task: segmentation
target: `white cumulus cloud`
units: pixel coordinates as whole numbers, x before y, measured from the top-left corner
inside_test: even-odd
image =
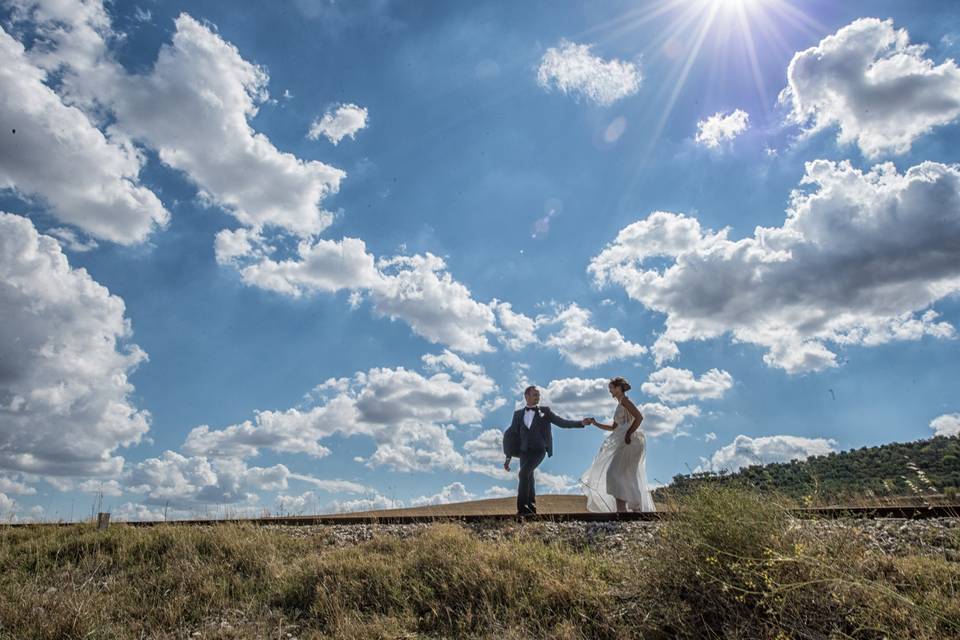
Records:
[[[563,378],[551,380],[546,386],[541,389],[542,403],[549,406],[559,414],[568,417],[577,416],[581,417],[588,416],[596,417],[599,421],[612,416],[617,403],[612,398],[608,390],[609,379],[603,378]]]
[[[717,450],[708,461],[706,458],[698,469],[718,472],[724,470],[732,472],[746,466],[794,460],[804,460],[811,456],[825,455],[836,450],[836,440],[820,438],[808,438],[789,435],[778,435],[753,438],[745,435],[738,435],[733,442]]]
[[[518,351],[530,345],[539,342],[536,333],[537,321],[521,313],[513,311],[512,304],[495,300],[490,304],[496,313],[502,332],[499,339],[510,351]]]
[[[642,80],[641,72],[635,64],[615,59],[605,60],[590,53],[592,45],[572,43],[564,41],[557,47],[552,47],[547,50],[541,60],[537,76],[539,85],[546,89],[555,88],[566,94],[578,94],[602,106],[607,106],[638,91]]]
[[[930,428],[934,430],[936,436],[955,436],[960,435],[960,413],[953,413],[951,414],[944,414],[933,419],[930,423]]]
[[[541,494],[551,493],[552,494],[574,494],[582,492],[582,487],[576,479],[564,474],[554,474],[538,469],[535,473],[535,477],[538,489]]]
[[[317,140],[321,135],[325,137],[336,146],[346,135],[354,139],[357,132],[367,127],[368,112],[366,108],[351,104],[337,105],[335,110],[328,111],[320,118],[313,122],[307,135],[310,140]]]
[[[376,314],[404,321],[423,338],[470,354],[493,349],[486,334],[499,335],[493,308],[472,298],[468,288],[448,274],[444,260],[432,254],[375,259],[360,238],[318,239],[334,217],[320,205],[325,197],[337,191],[345,172],[317,161],[307,161],[280,150],[250,125],[269,95],[267,70],[245,58],[211,26],[182,13],[175,19],[172,41],[161,46],[154,64],[144,73],[129,73],[117,60],[109,44],[120,38],[100,0],[74,4],[45,0],[23,0],[16,5],[15,19],[44,35],[29,48],[0,31],[0,55],[8,58],[11,92],[7,92],[11,119],[26,108],[33,119],[20,138],[4,137],[0,154],[0,183],[31,193],[43,186],[48,200],[60,193],[59,217],[91,234],[124,243],[142,240],[152,227],[165,223],[167,215],[153,194],[135,184],[142,161],[135,144],[155,150],[162,162],[180,171],[197,186],[202,201],[225,208],[243,227],[219,232],[215,246],[218,263],[236,267],[247,284],[293,296],[349,289],[355,306],[366,292]],[[338,140],[366,122],[366,109],[344,104],[330,118],[324,131]],[[90,247],[65,230],[56,232],[74,251]],[[45,74],[57,71],[60,96],[44,85]],[[288,242],[290,233],[301,238],[291,256],[277,248]],[[100,114],[112,122],[105,134],[89,123]],[[93,203],[77,202],[77,197],[97,196]],[[139,210],[131,212],[115,204],[120,201]],[[21,149],[16,140],[31,144]]]
[[[502,463],[504,459],[502,445],[503,431],[499,429],[486,429],[478,437],[464,443],[464,449],[467,453],[468,457],[482,463]]]
[[[660,403],[642,403],[638,407],[644,417],[641,426],[645,433],[652,436],[668,434],[681,434],[680,427],[690,418],[698,417],[700,413],[699,407],[695,405],[667,406]]]
[[[22,17],[48,36],[27,53],[41,67],[62,72],[62,92],[70,103],[90,113],[108,112],[114,118],[109,130],[113,140],[129,145],[135,140],[155,150],[163,163],[183,172],[196,185],[205,201],[221,206],[249,228],[271,226],[303,236],[319,233],[331,223],[332,215],[321,208],[321,199],[337,190],[345,172],[317,161],[305,161],[276,148],[264,134],[255,131],[249,124],[267,98],[268,75],[263,68],[244,59],[235,46],[221,38],[213,28],[184,13],[176,18],[172,42],[163,45],[151,69],[143,74],[129,74],[116,60],[107,42],[118,37],[100,0],[74,4],[44,0],[20,2]],[[82,167],[96,165],[88,159]]]
[[[500,498],[516,496],[517,492],[517,488],[509,488],[495,485],[487,489],[484,493],[485,497],[490,498]]]
[[[32,495],[36,494],[36,489],[22,481],[9,476],[0,476],[0,492],[9,494]]]
[[[927,45],[911,44],[906,29],[894,29],[893,21],[864,18],[855,21],[820,41],[818,45],[795,54],[788,68],[788,84],[779,99],[789,106],[791,119],[812,133],[834,126],[839,128],[838,141],[842,144],[856,143],[865,155],[872,157],[887,153],[906,153],[916,139],[936,127],[955,122],[960,114],[960,69],[951,58],[938,65],[925,56]]]
[[[275,500],[275,505],[280,514],[302,514],[308,512],[319,513],[323,510],[320,505],[321,499],[314,491],[307,491],[299,495],[280,494]],[[342,492],[375,495],[375,491],[368,487],[348,481],[332,480],[332,481],[312,479],[322,490],[330,492]],[[304,479],[303,475],[291,474],[290,479]]]
[[[405,504],[402,500],[391,498],[376,493],[370,497],[348,500],[337,500],[331,503],[332,512],[338,513],[359,512],[380,510],[399,509],[404,508]]]
[[[614,241],[592,260],[589,269],[598,284],[614,283],[623,287],[631,298],[666,316],[666,329],[658,341],[658,355],[669,357],[679,342],[731,334],[735,340],[767,347],[766,362],[794,374],[837,366],[834,348],[849,345],[877,345],[896,340],[915,340],[925,335],[948,339],[956,334],[953,326],[941,321],[930,305],[960,290],[960,168],[928,161],[899,173],[892,164],[882,164],[864,172],[845,162],[809,161],[800,189],[794,191],[784,224],[775,228],[757,227],[751,237],[728,240],[728,228],[717,232],[702,229],[695,218],[660,211],[623,229]],[[644,265],[649,258],[667,258],[667,267]]]
[[[130,397],[135,390],[127,377],[147,355],[129,340],[132,333],[122,300],[93,280],[85,270],[72,268],[55,239],[38,233],[29,219],[0,212],[0,352],[0,468],[55,475],[107,475],[119,473],[124,459],[116,454],[118,448],[138,443],[149,428],[149,413],[134,406]]]
[[[299,242],[296,259],[276,260],[266,257],[241,267],[240,272],[244,281],[250,285],[296,297],[315,292],[334,292],[344,289],[352,290],[370,287],[382,281],[380,274],[375,268],[373,255],[367,252],[365,242],[354,238],[345,238],[338,241],[321,239]],[[217,235],[217,258],[221,263],[234,261],[238,258],[261,254],[266,251],[248,231],[240,230],[235,232],[223,231]]]
[[[348,480],[336,479],[318,478],[304,474],[291,473],[288,478],[312,484],[320,490],[332,493],[360,493],[369,492],[371,488],[360,483]]]
[[[304,452],[320,459],[331,452],[321,442],[334,435],[371,438],[376,448],[364,461],[371,467],[383,466],[399,471],[426,471],[440,468],[458,471],[472,471],[473,467],[455,447],[448,432],[458,425],[479,423],[493,405],[488,402],[499,389],[481,366],[467,362],[450,351],[423,357],[425,374],[401,368],[376,368],[356,373],[352,378],[332,379],[318,386],[311,395],[314,407],[256,412],[254,419],[220,429],[200,426],[190,431],[182,448],[189,455],[228,459],[255,456],[264,448],[282,452]]]
[[[337,191],[344,172],[317,161],[305,161],[277,149],[264,134],[255,132],[249,123],[266,97],[267,75],[263,69],[243,59],[237,49],[205,25],[183,13],[175,21],[176,31],[171,44],[162,47],[151,73],[145,76],[122,76],[111,96],[119,127],[157,150],[162,161],[185,172],[212,201],[226,209],[245,225],[253,227],[271,225],[303,235],[316,234],[328,226],[333,217],[318,205],[327,194]]]
[[[438,505],[471,501],[477,499],[476,495],[468,491],[464,485],[460,482],[454,482],[442,488],[438,493],[428,496],[422,496],[415,498],[410,501],[410,506],[415,507],[421,506]]]
[[[124,479],[127,490],[146,495],[141,504],[149,506],[169,506],[176,509],[185,510],[228,504],[255,505],[259,499],[258,491],[271,491],[287,489],[290,472],[285,465],[279,464],[269,467],[248,467],[242,460],[219,458],[209,459],[204,456],[184,456],[168,449],[158,458],[149,458],[129,466]]]
[[[176,509],[162,508],[152,508],[142,503],[126,502],[111,510],[111,517],[113,521],[120,522],[137,522],[170,520],[185,519],[190,518],[193,514],[188,511]]]
[[[712,369],[703,374],[698,380],[690,370],[665,367],[654,372],[649,376],[648,381],[641,384],[641,390],[645,393],[656,396],[663,401],[673,403],[697,399],[720,399],[733,385],[733,377],[725,371]]]
[[[319,506],[320,502],[319,497],[311,490],[299,495],[279,495],[275,500],[275,505],[278,515],[291,514],[301,515],[311,510],[314,514],[320,512]]]
[[[17,508],[16,501],[3,493],[0,493],[0,519],[8,519]]]
[[[726,114],[719,112],[702,121],[697,122],[698,131],[694,141],[709,148],[718,148],[722,142],[732,140],[745,131],[748,127],[749,114],[739,109]]]
[[[556,348],[567,361],[576,366],[586,368],[597,366],[611,361],[638,357],[646,353],[646,347],[629,341],[615,328],[604,330],[597,329],[590,324],[591,312],[572,303],[559,311],[553,318],[544,321],[545,324],[560,324],[561,328],[546,339],[545,344],[550,347]]]
[[[377,264],[381,276],[370,290],[374,311],[383,316],[401,319],[409,324],[414,332],[432,342],[446,345],[453,349],[467,353],[487,352],[493,350],[485,334],[497,332],[494,312],[489,305],[474,300],[469,289],[450,275],[442,258],[427,253],[426,255],[402,256],[379,260]]]
[[[54,237],[60,242],[62,248],[78,253],[81,253],[93,250],[99,247],[98,243],[94,240],[89,238],[82,238],[75,232],[72,229],[61,227],[47,229],[45,233]]]
[[[0,138],[0,189],[11,189],[27,197],[40,196],[57,220],[74,226],[95,237],[123,244],[134,244],[144,241],[153,230],[165,226],[170,215],[155,194],[139,183],[139,174],[144,161],[139,152],[124,137],[101,131],[94,120],[79,108],[66,102],[48,86],[48,72],[29,59],[22,44],[0,27],[0,118],[5,128]]]
[[[488,304],[475,300],[467,287],[452,277],[443,258],[430,254],[375,259],[361,239],[345,238],[338,241],[319,239],[299,242],[295,257],[277,260],[271,256],[276,250],[258,234],[243,230],[225,230],[218,234],[216,246],[218,262],[236,266],[247,284],[295,297],[322,292],[351,291],[351,305],[358,306],[364,297],[369,299],[376,314],[407,323],[414,332],[434,344],[439,343],[466,354],[493,351],[488,335],[510,335],[497,327],[494,301]],[[512,319],[521,316],[500,308],[501,317]],[[521,342],[525,337],[521,335],[510,339]],[[521,326],[515,323],[510,328]]]

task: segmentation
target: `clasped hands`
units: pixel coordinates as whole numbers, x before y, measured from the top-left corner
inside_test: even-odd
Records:
[[[594,419],[596,418],[588,417],[587,418],[583,418],[581,422],[584,426],[591,425],[599,426],[599,423]],[[628,431],[625,435],[624,441],[627,445],[631,444],[631,433]]]

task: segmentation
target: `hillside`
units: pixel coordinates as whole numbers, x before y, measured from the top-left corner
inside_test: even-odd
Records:
[[[516,513],[516,497],[505,497],[465,502],[396,509],[331,514],[323,517],[353,517],[359,515],[378,518],[398,516],[423,517],[475,515],[508,515]],[[543,495],[537,497],[538,512],[542,514],[565,513],[581,513],[586,511],[586,497],[581,495]]]
[[[765,491],[776,491],[808,502],[822,499],[893,498],[907,496],[932,496],[945,494],[949,497],[954,497],[960,484],[960,437],[937,437],[905,443],[894,443],[811,457],[806,460],[746,467],[734,473],[700,473],[675,475],[672,483],[654,492],[655,499],[662,502],[671,496],[682,495],[703,484],[744,484]]]

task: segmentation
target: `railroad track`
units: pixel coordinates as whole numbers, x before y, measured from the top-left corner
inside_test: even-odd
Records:
[[[238,518],[183,520],[115,521],[111,524],[123,524],[135,527],[150,527],[161,525],[207,526],[217,524],[278,525],[296,527],[323,525],[420,524],[452,522],[624,522],[668,520],[677,516],[676,512],[663,511],[654,513],[545,513],[521,518],[512,514],[493,514],[395,515],[373,516],[368,515],[306,516],[273,516],[262,518]],[[891,518],[909,520],[917,520],[933,518],[960,518],[960,504],[950,505],[916,505],[857,507],[822,507],[787,510],[793,517],[804,519],[822,519],[855,518],[872,519]],[[0,525],[0,527],[67,526],[78,524],[74,522],[47,522],[41,523],[15,522]]]
[[[159,521],[113,522],[137,527],[154,526],[162,524],[193,526],[221,524],[281,525],[286,526],[404,524],[455,522],[498,522],[521,521],[516,515],[509,514],[429,515],[395,515],[373,516],[359,514],[355,516],[283,516],[237,519],[203,519]],[[907,519],[960,518],[960,505],[915,505],[911,506],[833,507],[792,509],[788,512],[795,517],[805,519],[861,518],[866,519]],[[676,517],[676,512],[658,512],[654,513],[549,513],[523,518],[524,522],[604,522],[657,521]],[[76,523],[12,523],[4,526],[38,526],[51,525],[68,526]]]
[[[409,516],[392,515],[382,516],[283,516],[249,519],[235,519],[228,522],[264,525],[283,525],[290,526],[372,524],[404,524],[454,522],[504,522],[515,521],[536,522],[602,522],[657,521],[676,517],[675,512],[588,513],[549,513],[521,518],[513,514]],[[806,519],[866,518],[873,519],[888,518],[905,519],[960,518],[960,505],[946,506],[928,506],[851,507],[847,508],[834,507],[794,509],[788,511],[795,517]],[[210,524],[210,520],[183,520],[176,523],[194,525]],[[131,524],[135,526],[150,525],[158,523],[136,522]]]

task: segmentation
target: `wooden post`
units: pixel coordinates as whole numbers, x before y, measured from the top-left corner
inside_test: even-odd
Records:
[[[110,512],[100,512],[97,516],[97,527],[98,531],[102,531],[107,529],[109,524],[110,516]]]

